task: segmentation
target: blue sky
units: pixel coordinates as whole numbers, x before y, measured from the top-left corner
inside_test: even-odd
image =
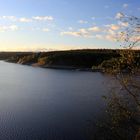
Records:
[[[119,48],[119,43],[115,41],[113,37],[120,27],[117,20],[117,16],[120,16],[120,12],[129,15],[140,16],[140,0],[1,0],[0,9],[0,50],[3,51],[28,51],[33,50],[37,51],[42,50],[56,50],[67,49],[100,48]]]

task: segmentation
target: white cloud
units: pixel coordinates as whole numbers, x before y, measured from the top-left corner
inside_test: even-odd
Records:
[[[12,31],[15,31],[19,29],[17,25],[12,25],[10,27],[9,25],[9,29]]]
[[[130,25],[126,22],[120,21],[117,22],[119,23],[114,24],[110,24],[101,26],[97,26],[95,25],[88,28],[87,26],[87,28],[83,28],[76,30],[74,30],[71,26],[68,31],[64,31],[59,34],[64,35],[65,35],[77,37],[91,38],[96,39],[103,39],[109,41],[113,41],[113,42],[118,40],[120,36],[119,36],[122,29]],[[125,16],[123,13],[117,13],[115,18],[119,19]],[[107,19],[105,16],[104,19]],[[113,20],[113,18],[109,18]]]
[[[104,38],[103,35],[98,34],[94,36],[96,37],[95,38],[99,39],[103,39]]]
[[[73,29],[74,28],[70,27],[67,29],[72,31]]]
[[[83,24],[87,24],[89,22],[84,20],[79,20],[78,23]]]
[[[14,16],[1,16],[0,19],[11,20],[12,21],[16,21],[18,19]]]
[[[32,19],[24,17],[20,18],[19,19],[20,22],[24,22],[29,23],[27,22],[32,22]]]
[[[140,41],[140,35],[138,36],[132,36],[130,39],[130,41],[135,42],[139,41],[138,42]]]
[[[115,18],[118,19],[123,18],[125,15],[122,13],[120,12],[116,14]]]
[[[51,30],[47,28],[43,28],[43,30],[41,31],[48,32]]]
[[[108,29],[115,30],[119,30],[120,28],[120,26],[115,24],[109,24],[111,25],[107,25],[105,26],[110,28]]]
[[[108,31],[107,29],[107,33],[110,35],[115,35],[117,33],[113,30],[109,29]]]
[[[42,21],[51,21],[55,19],[51,16],[35,16],[31,18],[35,19],[33,20]]]
[[[37,31],[41,30],[40,27],[33,27],[29,29],[32,31]]]
[[[97,34],[93,37],[100,40],[105,40],[113,42],[116,42],[118,38],[118,33],[114,32],[116,31],[108,30],[108,32],[104,34],[103,33],[101,34]]]
[[[86,29],[82,28],[78,30],[80,31],[80,32],[84,34],[88,34],[88,31]]]
[[[106,40],[113,41],[117,41],[116,36],[112,35],[106,35],[105,38]]]
[[[17,31],[19,29],[17,25],[10,25],[8,26],[0,26],[0,32],[13,31]]]
[[[67,31],[64,31],[59,34],[64,35],[68,35],[78,37],[92,38],[96,36],[95,35],[94,33],[102,31],[101,30],[99,27],[95,26],[88,28],[82,28],[76,31],[71,30]],[[97,37],[98,38],[100,38],[98,34]]]
[[[94,32],[100,32],[101,30],[99,27],[95,26],[90,28],[87,30]]]
[[[69,35],[77,37],[80,37],[82,35],[78,32],[66,31],[59,33],[62,35]]]
[[[120,22],[118,23],[120,26],[127,27],[129,26],[129,23],[127,22]]]
[[[109,41],[117,41],[118,39],[119,34],[120,32],[121,26],[118,24],[108,24],[110,25],[105,25],[106,28],[104,30],[105,35],[104,38]]]
[[[128,8],[129,5],[126,3],[124,5],[123,3],[123,8]]]
[[[59,33],[62,35],[68,35],[72,36],[79,37],[91,38],[92,36],[88,31],[87,29],[82,28],[77,31],[66,31]]]
[[[0,20],[7,20],[15,22],[26,22],[26,23],[34,21],[32,20],[39,21],[51,21],[55,19],[51,16],[35,16],[30,18],[24,17],[18,17],[20,18],[13,16],[0,16]]]

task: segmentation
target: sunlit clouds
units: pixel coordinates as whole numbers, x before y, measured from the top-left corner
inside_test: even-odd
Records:
[[[0,16],[0,20],[6,20],[13,21],[13,22],[17,21],[17,18],[14,16]]]
[[[54,17],[50,16],[34,16],[29,18],[27,17],[23,17],[9,16],[0,16],[0,20],[7,20],[15,22],[27,22],[40,21],[53,21],[54,19]]]
[[[1,22],[5,22],[6,20],[6,24],[1,24],[0,27],[0,32],[13,31],[21,30],[21,29],[23,30],[36,31],[40,29],[40,31],[47,32],[51,30],[48,28],[42,27],[41,28],[38,24],[42,23],[40,24],[46,23],[48,26],[49,22],[53,22],[54,18],[51,16],[34,16],[30,18],[24,17],[19,17],[19,18],[15,16],[0,16],[0,20]],[[27,24],[26,26],[27,28],[23,27],[22,24],[19,25],[19,23],[23,23],[25,24],[23,25]],[[32,27],[30,28],[31,25],[32,26],[33,23],[34,25],[37,24],[35,25],[40,27],[36,27],[34,28]],[[28,28],[28,25],[28,23],[31,23],[30,26]]]
[[[110,24],[99,26],[93,26],[86,28],[81,28],[76,31],[72,30],[73,31],[64,31],[59,34],[62,36],[71,36],[76,37],[87,38],[91,38],[95,39],[95,38],[100,40],[104,40],[113,41],[113,42],[117,40],[118,35],[120,34],[120,30],[124,27],[127,27],[128,25],[128,23],[124,22],[119,22],[116,24]]]
[[[47,32],[49,32],[51,30],[47,28],[43,28],[42,31]]]
[[[83,24],[87,24],[89,22],[84,20],[79,20],[78,23]]]
[[[28,22],[26,23],[31,22],[33,21],[33,20],[29,18],[23,17],[21,18],[19,18],[19,22]]]
[[[114,0],[108,0],[100,2],[99,0],[82,0],[84,1],[76,0],[67,1],[65,0],[46,0],[34,1],[34,3],[30,0],[19,1],[15,0],[7,0],[2,2],[1,1],[0,10],[1,10],[0,15],[0,50],[2,50],[2,46],[10,50],[38,50],[42,51],[49,50],[54,49],[52,50],[87,48],[111,48],[119,46],[117,43],[120,34],[123,28],[129,27],[129,23],[121,20],[126,15],[135,16],[139,16],[140,6],[140,2],[135,0],[132,2],[124,0],[112,1]]]
[[[29,32],[34,31],[34,33],[39,31],[48,34],[55,32],[55,33],[58,32],[59,37],[64,38],[62,37],[67,37],[65,38],[70,39],[70,37],[79,38],[84,38],[88,40],[89,39],[94,39],[102,41],[114,42],[118,40],[117,39],[120,33],[120,31],[123,27],[127,27],[129,23],[120,21],[119,19],[125,16],[123,13],[119,12],[114,15],[115,16],[109,17],[112,19],[110,24],[104,24],[96,25],[96,20],[98,20],[98,18],[93,17],[88,19],[88,21],[86,20],[78,20],[79,25],[80,23],[81,28],[77,28],[70,26],[65,29],[62,28],[60,32],[58,29],[60,27],[56,24],[58,23],[54,21],[54,17],[50,16],[32,16],[31,18],[27,17],[21,17],[17,18],[16,16],[2,16],[1,15],[0,20],[9,20],[12,24],[13,22],[16,24],[0,25],[0,32],[15,32],[19,30],[20,31],[27,31]],[[93,18],[95,22],[95,25],[91,25],[93,24],[92,22]],[[107,17],[103,17],[103,19],[108,19]],[[22,25],[23,23],[24,25],[24,26]],[[117,22],[115,23],[112,22]],[[54,24],[55,26],[52,25]]]
[[[101,30],[102,29],[96,26],[94,26],[87,29],[92,32],[100,32]]]
[[[105,26],[110,28],[108,29],[115,31],[120,29],[120,26],[116,24],[109,24],[111,25],[107,25]]]
[[[55,19],[51,16],[35,16],[31,18],[34,20],[39,21],[51,21]]]
[[[15,31],[16,31],[20,28],[16,25],[10,25],[8,26],[0,26],[0,32]]]
[[[101,29],[99,27],[95,26],[94,27],[84,28],[82,28],[76,31],[66,31],[59,33],[63,36],[64,35],[68,35],[72,36],[79,37],[92,38],[93,37],[92,33],[95,32],[100,32]]]

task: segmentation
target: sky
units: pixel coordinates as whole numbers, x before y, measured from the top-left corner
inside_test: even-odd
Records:
[[[116,32],[120,29],[120,25],[123,26],[127,26],[127,23],[121,23],[117,20],[124,14],[140,17],[140,0],[1,0],[0,3],[0,51],[43,51],[56,50],[79,49],[85,49],[89,48],[91,49],[104,48],[108,48],[115,49],[119,47],[119,42],[114,39]]]

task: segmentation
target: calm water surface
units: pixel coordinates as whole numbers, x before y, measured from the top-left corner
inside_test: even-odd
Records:
[[[87,133],[89,124],[92,119],[92,123],[97,120],[103,115],[104,109],[104,101],[101,96],[107,94],[107,87],[106,83],[112,78],[99,73],[85,72],[65,70],[55,70],[49,69],[35,68],[28,66],[19,65],[0,61],[0,140],[84,140],[88,139]]]

